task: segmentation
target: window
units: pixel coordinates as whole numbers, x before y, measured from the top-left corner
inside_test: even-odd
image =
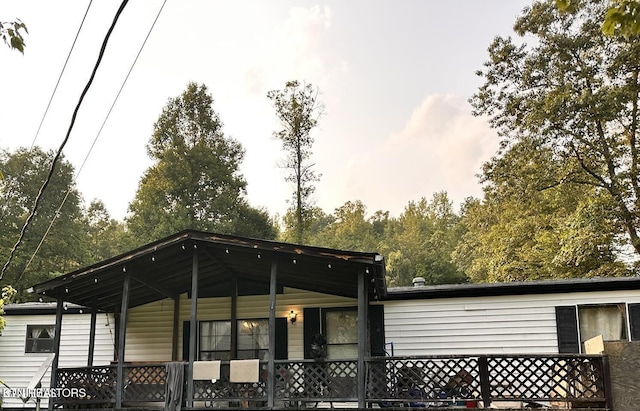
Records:
[[[204,321],[199,323],[199,360],[230,360],[231,335],[231,325],[230,321]]]
[[[350,359],[358,357],[358,330],[357,321],[358,317],[356,309],[334,309],[323,311],[325,315],[324,321],[327,346],[327,359]]]
[[[640,335],[640,311],[637,304],[629,304],[629,311],[630,321],[627,320],[627,306],[624,302],[617,304],[610,304],[571,306],[556,306],[556,320],[558,344],[558,352],[563,353],[577,353],[584,352],[584,342],[601,334],[604,341],[629,341],[628,325],[631,329],[632,341]]]
[[[613,341],[628,340],[627,335],[626,304],[609,304],[607,305],[591,305],[578,307],[578,318],[580,334],[580,342],[584,351],[584,342],[601,334],[604,341]]]
[[[250,320],[237,320],[237,342],[235,359],[267,359],[269,344],[269,319],[252,319]],[[231,321],[225,321],[203,321],[199,323],[199,349],[198,360],[231,360]],[[286,318],[276,319],[276,359],[282,359],[287,357]],[[184,344],[188,344],[188,338],[185,337]],[[184,327],[188,327],[187,321]]]
[[[238,331],[237,354],[237,359],[267,359],[269,343],[269,321],[266,319],[259,319],[255,320],[238,320],[237,327]]]
[[[25,348],[25,353],[49,353],[53,352],[53,342],[55,334],[55,325],[27,325],[27,332]]]

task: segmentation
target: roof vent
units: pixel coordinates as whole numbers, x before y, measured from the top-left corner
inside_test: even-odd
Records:
[[[425,279],[422,277],[417,277],[412,280],[412,282],[414,287],[421,287],[425,286]]]

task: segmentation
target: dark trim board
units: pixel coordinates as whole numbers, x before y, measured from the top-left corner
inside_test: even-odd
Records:
[[[597,278],[557,280],[503,283],[461,284],[453,284],[429,286],[405,287],[398,287],[388,288],[386,297],[382,300],[401,300],[471,297],[544,294],[555,294],[575,292],[613,291],[634,290],[640,290],[640,277],[611,277],[609,278]]]

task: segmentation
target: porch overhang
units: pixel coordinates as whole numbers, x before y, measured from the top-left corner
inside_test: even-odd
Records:
[[[168,298],[174,298],[191,290],[192,258],[194,247],[199,250],[199,287],[214,287],[228,283],[231,278],[235,278],[240,282],[248,282],[269,284],[271,262],[276,258],[278,262],[278,285],[353,298],[358,298],[358,276],[360,272],[368,278],[367,289],[369,300],[377,300],[386,297],[384,258],[376,253],[365,253],[306,246],[190,230],[186,230],[109,259],[33,286],[32,291],[37,294],[110,312],[121,305],[124,278],[127,272],[131,277],[129,308]]]

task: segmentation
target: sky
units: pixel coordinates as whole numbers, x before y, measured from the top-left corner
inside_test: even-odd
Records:
[[[468,100],[482,83],[475,73],[488,58],[487,48],[495,35],[513,35],[512,25],[529,0],[464,0],[458,1],[410,0],[260,1],[168,0],[164,7],[110,115],[106,117],[164,1],[160,0],[132,0],[125,8],[115,28],[94,81],[80,109],[63,155],[78,171],[76,184],[86,202],[101,199],[113,218],[124,219],[144,171],[153,164],[145,150],[155,122],[169,99],[180,95],[190,81],[206,85],[214,100],[213,109],[221,116],[224,134],[241,142],[246,153],[240,170],[247,182],[247,198],[252,206],[266,208],[272,215],[285,213],[293,192],[280,166],[285,156],[280,143],[272,137],[279,126],[266,92],[283,88],[287,81],[295,79],[316,85],[326,112],[312,133],[315,139],[312,160],[322,179],[316,183],[315,202],[328,214],[348,201],[362,200],[370,214],[380,209],[398,217],[409,202],[431,197],[436,192],[447,191],[456,209],[466,197],[483,195],[477,176],[482,166],[496,151],[499,139],[485,118],[472,116]],[[66,135],[74,108],[94,66],[101,44],[120,2],[111,0],[24,0],[0,4],[0,21],[22,20],[29,28],[24,55],[0,46],[0,149],[10,151],[31,146],[82,20],[90,5],[85,21],[35,143],[46,150],[56,150]]]

